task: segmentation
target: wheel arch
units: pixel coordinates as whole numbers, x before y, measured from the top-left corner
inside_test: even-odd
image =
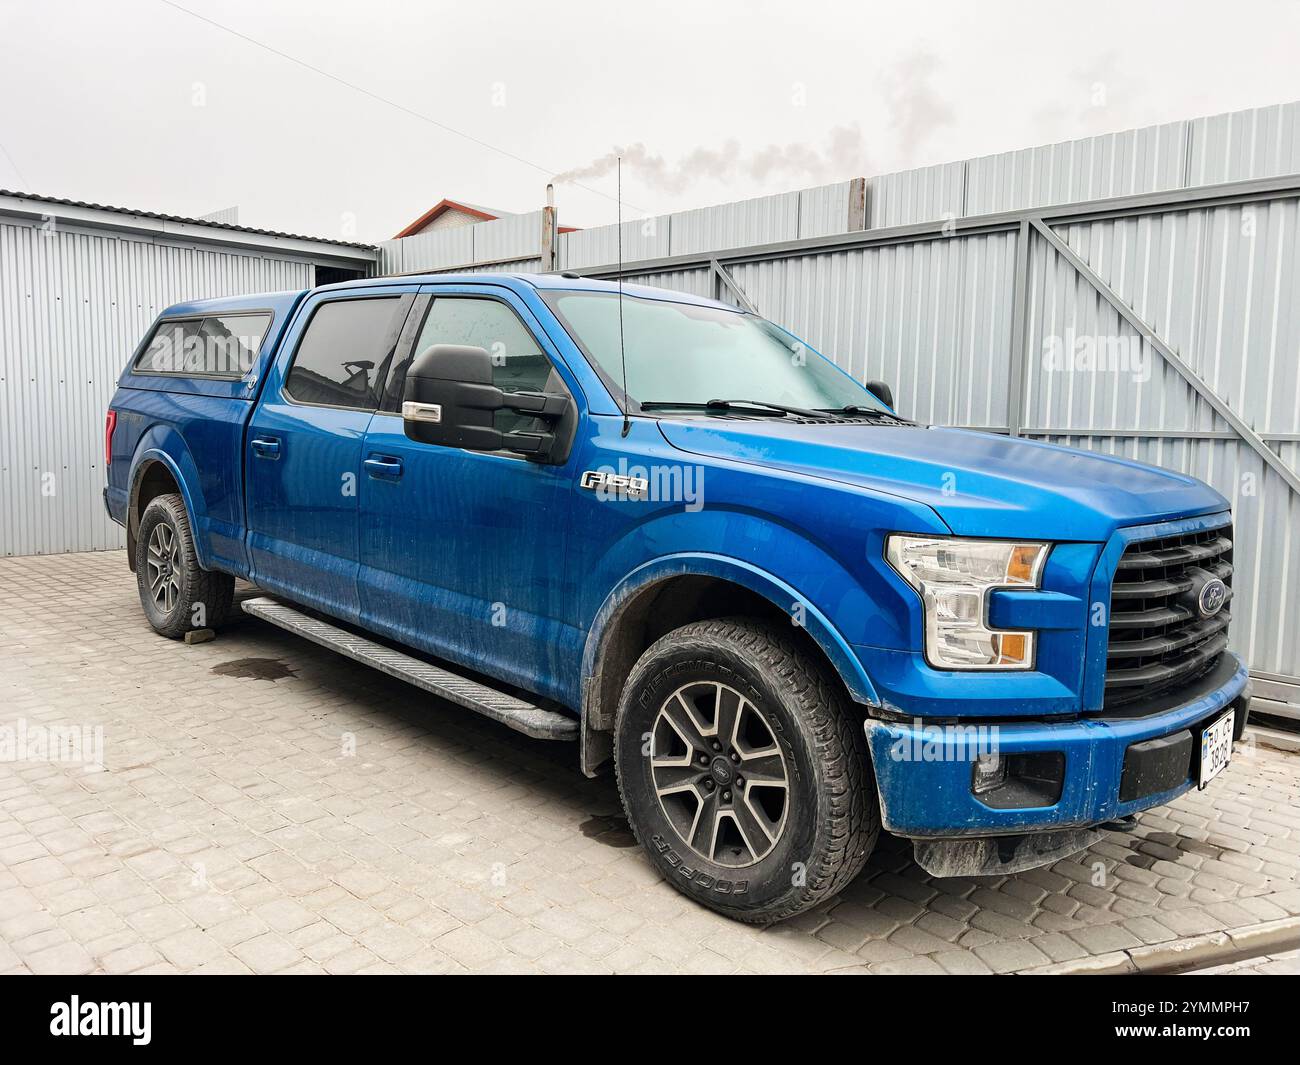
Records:
[[[582,662],[581,767],[586,775],[593,777],[612,754],[612,736],[619,699],[627,675],[644,650],[664,633],[692,621],[738,614],[781,619],[840,682],[851,701],[869,706],[878,703],[877,692],[853,652],[828,618],[789,585],[773,574],[740,560],[718,555],[693,553],[667,556],[645,564],[626,576],[607,596],[588,631]],[[796,604],[803,606],[803,625],[794,625],[791,614]]]
[[[171,455],[157,447],[149,447],[138,453],[130,476],[126,526],[127,538],[128,564],[132,571],[136,569],[135,556],[140,520],[149,503],[157,496],[174,492],[181,495],[193,530],[196,510],[189,486],[178,465]],[[206,566],[205,545],[196,534],[195,548],[201,566]]]

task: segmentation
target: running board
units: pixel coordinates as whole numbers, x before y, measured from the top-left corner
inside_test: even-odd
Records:
[[[578,720],[563,713],[547,709],[434,665],[309,615],[269,597],[244,600],[241,607],[245,612],[368,666],[411,684],[427,692],[490,718],[531,737],[552,740],[577,740]]]

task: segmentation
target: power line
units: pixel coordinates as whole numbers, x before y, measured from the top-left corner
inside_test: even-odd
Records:
[[[158,0],[163,4],[325,78],[437,128],[551,177],[562,171],[549,168],[448,125],[402,104],[356,84],[192,10],[169,0]],[[615,197],[582,183],[574,181],[569,183],[608,200],[615,201]]]
[[[0,151],[8,161],[12,170],[21,183],[25,191],[31,192],[34,191],[29,185],[25,177],[19,168],[16,162],[4,144],[0,141]]]

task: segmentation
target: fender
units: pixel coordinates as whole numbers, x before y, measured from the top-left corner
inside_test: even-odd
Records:
[[[604,708],[597,707],[600,657],[608,632],[630,600],[646,588],[671,578],[685,575],[715,577],[748,588],[788,614],[792,602],[805,605],[804,627],[825,653],[856,703],[879,706],[877,691],[849,645],[828,618],[788,583],[768,572],[740,559],[709,553],[683,552],[648,561],[625,576],[607,596],[592,622],[584,647],[582,667],[582,768],[587,775],[595,775],[596,767],[607,758],[608,732],[602,742],[598,737],[607,720]]]
[[[195,548],[200,567],[211,568],[211,555],[201,495],[197,502],[190,484],[197,483],[198,473],[193,460],[178,433],[165,425],[154,425],[142,437],[133,459],[129,479],[127,534],[133,539],[136,534],[137,521],[134,516],[140,484],[147,467],[154,461],[160,462],[168,469],[180,490],[194,534]],[[163,437],[174,437],[180,444],[185,466],[191,472],[189,477],[171,454],[162,448]]]

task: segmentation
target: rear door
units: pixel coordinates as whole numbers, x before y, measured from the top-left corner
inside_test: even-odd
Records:
[[[262,588],[353,622],[358,618],[358,485],[361,472],[361,443],[373,412],[377,409],[394,348],[415,291],[412,285],[320,292],[309,296],[287,336],[244,437],[250,555],[254,580]]]

